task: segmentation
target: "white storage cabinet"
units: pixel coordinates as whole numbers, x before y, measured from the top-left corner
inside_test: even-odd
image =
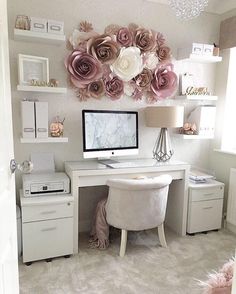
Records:
[[[22,190],[20,194],[22,214],[22,232],[23,254],[23,262],[29,265],[32,261],[45,259],[49,261],[54,257],[61,256],[68,256],[73,254],[73,207],[74,205],[73,198],[70,194],[49,196],[23,197]]]
[[[222,215],[224,192],[224,184],[214,180],[209,181],[209,183],[199,184],[189,183],[189,195],[188,212],[187,229],[187,233],[192,234],[199,232],[205,232],[211,230],[216,230],[221,228],[222,220]]]

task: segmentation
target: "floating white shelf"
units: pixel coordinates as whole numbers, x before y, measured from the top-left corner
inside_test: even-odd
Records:
[[[176,96],[175,100],[176,99],[183,100],[206,100],[215,101],[219,98],[217,96],[207,95],[179,95],[181,96]]]
[[[39,92],[50,93],[63,94],[67,92],[67,88],[57,87],[48,87],[32,86],[18,85],[17,88],[18,91],[22,91]]]
[[[54,34],[37,32],[26,30],[14,29],[14,39],[19,41],[23,41],[34,42],[51,44],[55,45],[59,45],[65,42],[65,39],[66,41],[65,35]]]
[[[66,137],[50,137],[46,138],[22,138],[20,139],[21,143],[66,143],[68,142],[68,138]]]
[[[182,60],[191,62],[206,63],[214,63],[221,62],[223,57],[217,56],[204,55],[192,54],[190,48],[183,48],[178,50],[177,60]]]
[[[171,135],[174,135],[172,136],[178,137],[184,139],[192,139],[190,140],[195,139],[212,139],[215,137],[213,136],[194,135],[190,135],[180,134],[175,133]]]

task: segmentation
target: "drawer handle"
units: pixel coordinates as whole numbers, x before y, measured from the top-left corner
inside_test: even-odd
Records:
[[[42,214],[49,214],[56,213],[56,210],[52,210],[50,211],[44,211],[40,213]]]
[[[51,228],[47,228],[40,230],[43,232],[47,231],[51,231],[56,230],[56,227],[49,227]]]
[[[214,207],[205,207],[202,209],[212,209]]]
[[[204,194],[204,196],[207,196],[214,195],[214,193],[208,193]]]

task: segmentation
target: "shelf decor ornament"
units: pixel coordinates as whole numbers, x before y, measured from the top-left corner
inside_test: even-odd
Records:
[[[51,137],[61,137],[63,136],[64,128],[64,124],[65,118],[62,120],[57,116],[54,121],[50,124],[50,131]]]
[[[164,37],[161,33],[141,27],[135,24],[129,24],[128,27],[124,27],[112,24],[106,27],[104,33],[100,34],[94,31],[91,23],[84,21],[80,23],[79,29],[74,30],[68,41],[68,49],[72,52],[65,58],[65,66],[69,75],[68,80],[80,101],[84,101],[90,98],[100,99],[105,96],[113,100],[119,99],[124,95],[128,96],[137,101],[146,98],[148,103],[153,103],[172,96],[175,92],[177,87],[177,77],[173,70],[173,65],[171,62],[171,53],[170,48],[166,46]]]

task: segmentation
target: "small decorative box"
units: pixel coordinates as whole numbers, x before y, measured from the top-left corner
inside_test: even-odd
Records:
[[[48,33],[53,34],[62,34],[63,36],[64,32],[64,22],[60,21],[52,20],[48,20]]]
[[[203,54],[206,55],[211,55],[212,56],[213,55],[214,45],[204,44],[203,49]]]
[[[199,55],[203,54],[203,44],[199,43],[193,43],[192,46],[192,53],[194,54],[198,54]]]
[[[31,19],[31,25],[30,30],[32,31],[46,33],[47,31],[47,19],[33,17],[29,18]]]

